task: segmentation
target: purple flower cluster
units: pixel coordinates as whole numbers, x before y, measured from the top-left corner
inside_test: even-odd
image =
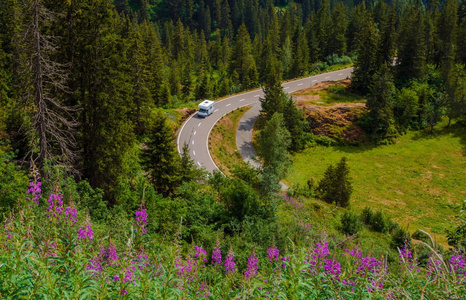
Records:
[[[118,262],[118,258],[116,249],[114,245],[112,245],[108,247],[108,251],[106,254],[106,256],[108,260],[108,265],[111,266],[116,266],[118,265],[117,260]]]
[[[88,270],[93,270],[99,272],[103,270],[103,264],[106,258],[108,266],[118,266],[118,262],[117,264],[118,258],[117,253],[115,248],[112,244],[109,248],[108,246],[108,252],[105,248],[101,248],[98,255],[95,258],[91,259],[89,263],[86,268]]]
[[[280,260],[279,259],[279,251],[274,245],[268,249],[267,254],[270,263]]]
[[[329,255],[330,253],[328,247],[328,243],[326,242],[322,242],[324,243],[316,243],[314,250],[314,254],[313,258],[315,259],[318,258],[322,258]]]
[[[456,255],[452,255],[450,259],[450,266],[453,271],[458,275],[456,276],[465,275],[466,275],[466,256]]]
[[[221,250],[217,248],[214,248],[212,252],[212,262],[211,260],[212,265],[217,266],[215,267],[221,266],[222,260]]]
[[[399,262],[400,266],[403,262],[405,264],[409,271],[412,271],[416,266],[417,265],[413,259],[412,254],[412,253],[407,246],[406,244],[405,246],[399,249],[399,256],[400,260]]]
[[[325,259],[324,258],[323,265],[324,269],[326,274],[337,276],[341,274],[341,265],[337,260]]]
[[[300,210],[303,206],[299,201],[294,198],[289,196],[290,195],[284,194],[284,198],[287,203],[291,206],[293,206],[298,210]]]
[[[33,180],[29,183],[29,187],[27,191],[27,194],[30,194],[32,198],[32,201],[38,205],[41,197],[41,183],[39,180],[39,179],[38,175],[35,175]],[[30,200],[31,198],[26,198]]]
[[[442,269],[441,264],[442,266],[442,261],[439,259],[437,259],[433,256],[432,255],[429,259],[428,263],[427,272],[427,276],[432,278],[436,276],[437,275],[442,273]]]
[[[236,271],[236,265],[234,261],[234,253],[231,247],[225,259],[224,267],[227,274],[232,273]]]
[[[344,251],[351,257],[353,257],[357,259],[352,263],[356,268],[356,274],[362,276],[366,276],[366,274],[374,274],[379,273],[381,272],[383,268],[381,270],[382,262],[371,256],[365,257],[362,256],[362,251],[359,251],[359,250],[355,248],[351,250],[345,249]]]
[[[141,235],[146,233],[147,219],[147,214],[146,209],[144,203],[141,203],[140,207],[136,210],[135,214],[136,218],[136,223],[135,225],[140,228],[140,233]]]
[[[245,277],[248,278],[254,277],[257,273],[258,269],[258,259],[254,253],[248,258],[248,264],[247,269],[245,273]]]
[[[148,256],[145,252],[141,250],[142,251],[138,253],[135,262],[136,266],[142,271],[144,268],[150,266],[150,264]]]
[[[289,256],[287,255],[288,256],[284,256],[282,259],[282,268],[285,268],[286,267],[286,263],[284,262],[289,262],[290,260]]]
[[[84,229],[82,226],[78,229],[78,239],[85,240],[86,240],[87,237],[92,245],[93,239],[93,233],[90,222],[89,224],[88,222]]]
[[[175,261],[175,266],[179,268],[177,271],[178,276],[182,278],[186,278],[189,280],[187,281],[192,281],[195,277],[194,273],[196,273],[197,269],[197,263],[196,259],[192,258],[188,258],[185,264],[178,258]]]
[[[69,220],[70,222],[71,220],[71,227],[76,223],[78,219],[77,216],[77,209],[72,205],[68,206],[67,206],[65,210],[65,220],[67,225]]]
[[[48,202],[49,206],[47,207],[47,211],[51,213],[47,216],[50,218],[52,217],[57,219],[57,222],[64,211],[63,204],[63,197],[61,193],[58,189],[59,188],[54,188],[54,193],[53,193],[49,195]],[[49,221],[52,222],[52,220]]]
[[[195,247],[195,257],[198,258],[203,258],[201,259],[205,262],[207,262],[207,258],[206,257],[207,253],[202,247],[196,246]]]
[[[135,266],[130,266],[124,269],[124,275],[123,282],[126,283],[133,282],[134,285],[135,283],[135,279],[134,274],[135,270]]]

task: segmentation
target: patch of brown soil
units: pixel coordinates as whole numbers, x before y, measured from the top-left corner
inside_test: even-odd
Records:
[[[350,79],[344,79],[346,80],[332,81],[324,81],[317,83],[314,85],[310,87],[299,90],[294,92],[293,95],[303,95],[315,92],[321,90],[325,90],[329,88],[331,86],[336,84],[337,82],[339,85],[343,85],[346,88],[350,87],[351,81]]]
[[[181,116],[179,121],[180,123],[181,124],[193,114],[196,112],[196,109],[190,108],[182,108],[178,110],[178,112],[183,115]]]
[[[309,123],[313,134],[319,136],[326,136],[345,143],[364,142],[366,141],[366,137],[365,133],[356,123],[362,115],[364,115],[367,111],[364,103],[350,103],[348,104],[335,104],[327,106],[323,106],[311,104],[306,104],[301,107],[305,113],[306,119]]]

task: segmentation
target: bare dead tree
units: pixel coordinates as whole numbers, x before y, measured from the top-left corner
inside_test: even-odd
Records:
[[[22,67],[24,94],[24,104],[27,106],[33,103],[33,107],[31,119],[32,135],[32,143],[29,155],[34,156],[34,152],[38,147],[38,154],[35,158],[38,166],[42,169],[46,160],[60,161],[69,169],[73,169],[73,165],[77,155],[75,133],[78,124],[75,117],[76,107],[68,107],[62,104],[63,100],[69,92],[68,83],[70,65],[61,63],[56,59],[59,41],[57,37],[45,34],[50,30],[51,22],[59,16],[45,7],[40,0],[24,0],[24,25],[21,40],[18,44],[23,55],[19,58],[25,61],[19,63]]]

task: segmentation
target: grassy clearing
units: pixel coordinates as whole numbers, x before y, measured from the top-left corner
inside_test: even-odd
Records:
[[[358,103],[365,102],[365,100],[362,96],[352,93],[349,89],[350,80],[345,80],[337,82],[323,82],[309,88],[294,92],[293,94],[299,102],[310,103],[324,105],[328,105],[336,103]]]
[[[230,171],[233,167],[244,163],[239,152],[237,151],[236,144],[236,131],[239,122],[244,113],[250,108],[248,107],[244,107],[236,110],[220,119],[213,129],[209,138],[210,150],[214,161],[221,171],[230,176]]]
[[[331,164],[334,164],[346,155],[350,168],[354,190],[351,201],[353,207],[358,210],[368,206],[376,210],[382,210],[411,232],[417,229],[423,229],[434,233],[440,243],[446,244],[445,230],[454,225],[454,217],[458,212],[460,202],[466,198],[466,188],[464,178],[466,178],[466,164],[464,159],[466,143],[466,131],[458,125],[451,128],[441,125],[433,135],[426,132],[411,132],[400,138],[397,144],[376,147],[372,146],[363,146],[357,147],[347,146],[329,147],[319,146],[307,149],[293,157],[292,169],[285,181],[289,184],[305,184],[309,178],[321,179],[326,168]]]

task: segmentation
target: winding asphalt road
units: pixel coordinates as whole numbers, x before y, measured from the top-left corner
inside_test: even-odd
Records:
[[[252,110],[256,113],[256,119],[260,109],[260,105],[254,105],[259,102],[259,97],[263,97],[263,93],[262,89],[255,90],[229,97],[216,102],[216,108],[213,114],[205,118],[198,117],[197,113],[193,114],[183,125],[178,134],[177,142],[179,154],[185,143],[188,145],[191,157],[199,167],[204,167],[208,172],[212,172],[218,169],[211,156],[209,150],[208,139],[211,131],[217,121],[227,114],[238,108],[246,106],[253,106]],[[285,92],[289,93],[312,86],[317,83],[323,81],[344,79],[351,76],[352,68],[340,70],[288,82],[281,85],[284,87]],[[246,132],[251,131],[255,120],[252,113],[247,116],[253,119],[245,125],[239,124],[238,131],[243,131],[246,133],[237,135],[237,144],[243,159],[247,160],[254,156],[254,152],[252,149],[252,142],[249,137],[252,136]]]

